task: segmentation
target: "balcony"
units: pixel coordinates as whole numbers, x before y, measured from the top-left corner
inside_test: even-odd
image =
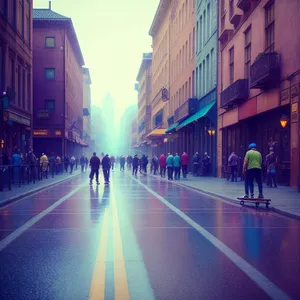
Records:
[[[244,12],[249,10],[249,9],[251,5],[251,0],[238,0],[237,5],[237,7],[244,11]]]
[[[234,0],[230,1],[230,12],[229,17],[230,23],[234,25],[235,28],[240,22],[242,15],[238,13],[237,9],[234,4]]]
[[[239,103],[243,100],[247,99],[249,94],[249,88],[248,79],[239,79],[232,84],[224,90],[221,94],[221,108],[227,109]]]
[[[250,89],[268,89],[277,87],[280,81],[280,55],[276,52],[270,52],[266,53],[261,53],[250,67]]]
[[[219,39],[219,40],[222,44],[226,43],[229,38],[231,35],[233,31],[232,29],[223,29],[220,34]]]

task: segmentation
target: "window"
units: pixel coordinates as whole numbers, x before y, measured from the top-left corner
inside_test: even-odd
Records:
[[[22,101],[23,99],[22,104],[22,108],[25,109],[26,109],[26,89],[25,91],[26,83],[26,76],[25,71],[23,68],[22,84],[22,99],[23,97]]]
[[[189,16],[188,9],[189,11],[188,4],[188,0],[186,0],[186,6],[185,4],[186,8],[186,22],[188,19],[188,14]]]
[[[28,107],[28,111],[31,111],[31,75],[29,72],[27,75],[27,97]]]
[[[197,22],[196,27],[196,53],[200,52],[199,51],[199,22]]]
[[[17,0],[13,0],[12,4],[13,4],[12,8],[12,12],[13,16],[12,14],[13,25],[16,29],[17,25]]]
[[[48,48],[55,48],[55,37],[46,37],[45,40],[45,47]]]
[[[192,97],[196,96],[195,95],[195,71],[193,71],[192,74]]]
[[[25,7],[24,0],[22,0],[22,11],[21,9],[22,17],[22,36],[25,37],[25,12],[24,14],[25,10]]]
[[[45,109],[51,112],[54,112],[55,110],[55,100],[45,100]]]
[[[206,71],[206,66],[205,61],[204,59],[202,64],[203,66],[203,94],[205,94],[206,90],[206,77],[205,79]]]
[[[27,33],[28,43],[30,47],[31,45],[31,14],[30,16],[31,12],[29,10],[29,14],[28,12],[26,23],[27,21]]]
[[[207,32],[208,34],[207,35],[209,39],[211,31],[211,26],[210,21],[211,23],[210,19],[211,19],[210,13],[211,15],[210,7],[210,3],[208,3],[207,8]]]
[[[18,65],[18,106],[21,107],[21,67],[22,66]]]
[[[0,14],[6,17],[8,16],[8,0],[0,0]]]
[[[192,35],[190,32],[189,37],[189,61],[191,58],[191,51],[192,39]]]
[[[195,32],[195,26],[193,29],[193,43],[192,56],[194,56],[195,52],[195,37],[196,39]]]
[[[189,84],[188,89],[188,97],[191,97],[191,77],[189,77],[189,81],[188,86]]]
[[[232,47],[229,51],[229,70],[230,74],[229,74],[230,79],[230,83],[231,85],[234,81],[234,47]]]
[[[199,74],[199,70],[197,66],[196,71],[196,96],[198,96],[199,92],[199,83],[198,85],[199,81],[199,76],[200,78]]]
[[[250,77],[250,73],[251,57],[251,39],[252,41],[251,32],[251,27],[249,27],[245,32],[245,48],[244,52],[245,60],[245,78],[249,78]]]
[[[45,71],[45,75],[46,79],[54,79],[55,77],[55,69],[53,68],[46,68]]]
[[[274,46],[275,42],[274,39],[275,33],[274,35],[275,25],[275,14],[274,3],[272,0],[272,2],[268,4],[265,8],[265,32],[266,48],[265,52],[270,52],[274,51]]]
[[[185,67],[185,46],[183,46],[182,55],[182,66],[184,70]]]
[[[210,68],[209,53],[206,58],[206,80],[207,84],[205,85],[207,85],[206,88],[206,93],[210,88]]]
[[[206,21],[206,11],[204,11],[203,16],[203,33],[204,43],[205,45],[207,33],[206,30],[206,24],[207,26]]]
[[[202,81],[203,83],[202,68],[202,64],[200,64],[199,67],[199,92],[200,90],[199,95],[202,96],[203,92]]]
[[[202,25],[203,27],[202,17],[201,15],[200,20],[200,32],[199,43],[200,41],[199,45],[200,43],[199,48],[200,52],[202,48],[203,33],[203,29]]]
[[[185,55],[185,64],[187,67],[188,61],[188,41],[186,41],[186,45],[185,50],[186,48]]]

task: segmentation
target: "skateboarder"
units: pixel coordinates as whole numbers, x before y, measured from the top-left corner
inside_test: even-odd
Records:
[[[256,145],[255,143],[251,143],[248,148],[248,150],[245,156],[244,161],[243,170],[243,174],[246,175],[245,182],[245,194],[244,198],[249,198],[249,189],[250,187],[251,198],[254,198],[254,179],[256,180],[258,187],[259,193],[258,198],[262,199],[264,198],[263,194],[263,190],[261,174],[262,162],[262,157],[260,152],[256,150]]]

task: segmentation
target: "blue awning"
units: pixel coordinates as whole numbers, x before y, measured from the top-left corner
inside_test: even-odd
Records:
[[[204,107],[191,116],[186,119],[179,124],[176,129],[177,130],[184,127],[189,124],[203,117],[205,117],[212,108],[215,105],[216,101],[212,101],[214,102],[208,104]]]
[[[176,129],[179,124],[179,122],[177,122],[175,123],[169,127],[166,131],[166,133],[170,133],[176,130]]]

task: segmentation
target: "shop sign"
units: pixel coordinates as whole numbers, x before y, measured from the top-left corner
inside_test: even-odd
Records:
[[[291,120],[293,123],[298,122],[298,102],[294,102],[296,103],[292,103],[291,112]]]
[[[9,112],[9,119],[13,121],[24,125],[29,126],[31,125],[30,119],[28,119],[26,118],[13,113]]]
[[[56,135],[54,136],[61,136],[62,135],[62,131],[60,130],[55,130],[54,134]]]
[[[48,130],[34,130],[33,132],[33,136],[48,136]]]
[[[37,118],[40,119],[49,119],[50,117],[50,112],[47,110],[39,110],[37,114]]]

